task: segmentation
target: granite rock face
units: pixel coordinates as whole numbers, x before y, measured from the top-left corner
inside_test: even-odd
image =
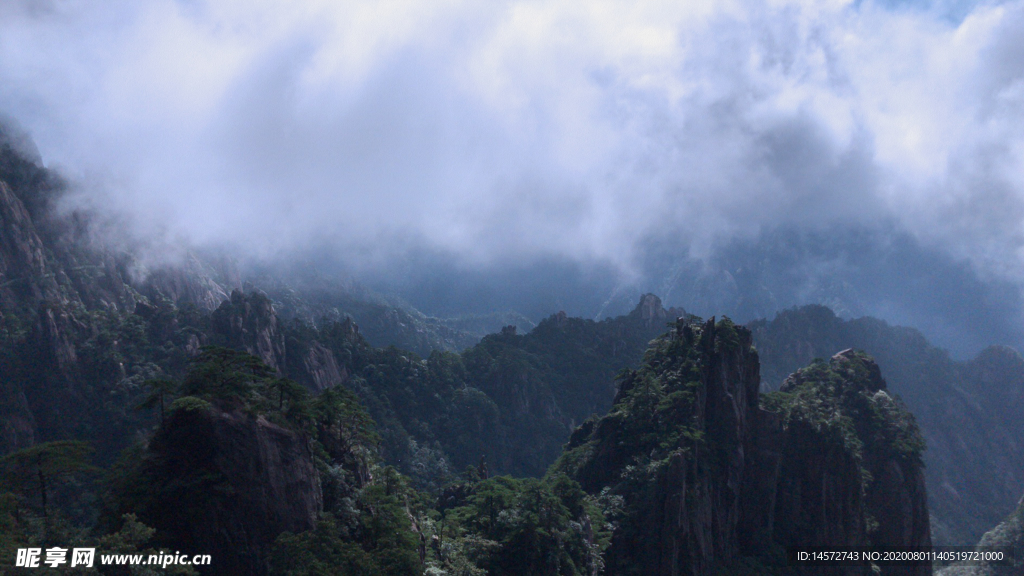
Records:
[[[193,554],[212,554],[213,574],[266,574],[268,570],[268,553],[275,538],[283,531],[299,532],[313,528],[323,505],[320,481],[306,436],[240,412],[229,412],[208,406],[176,409],[149,445],[150,477],[158,479],[153,491],[160,496],[146,517],[170,542]]]
[[[0,125],[0,344],[0,413],[5,424],[0,429],[0,455],[28,446],[35,442],[68,437],[78,427],[83,427],[78,410],[94,385],[83,372],[79,344],[101,333],[100,322],[104,314],[128,314],[134,309],[137,295],[126,282],[127,270],[123,261],[95,249],[88,240],[87,227],[80,213],[60,213],[53,208],[66,187],[59,177],[42,167],[37,153],[26,135],[13,133],[9,126]],[[114,377],[123,376],[116,365],[112,371]]]
[[[280,373],[283,372],[286,360],[286,347],[283,333],[279,330],[278,319],[271,301],[263,293],[255,292],[244,294],[237,290],[232,292],[230,300],[223,302],[211,317],[214,331],[225,339],[225,343],[230,347],[243,350],[259,358],[266,364]]]
[[[312,391],[319,392],[347,382],[351,375],[349,366],[339,359],[331,349],[314,338],[293,337],[288,340],[274,305],[265,294],[257,291],[246,293],[233,290],[230,300],[223,302],[212,314],[211,321],[216,343],[228,347],[245,351],[257,357],[280,374],[288,373]],[[341,339],[358,339],[358,330],[350,318],[335,325],[334,330]]]
[[[933,346],[917,330],[889,325],[872,317],[845,321],[823,306],[807,306],[779,313],[774,320],[750,323],[761,359],[764,388],[776,390],[788,375],[818,357],[827,358],[845,348],[854,347],[871,354],[885,374],[888,395],[901,397],[913,413],[929,448],[924,456],[933,537],[937,545],[970,546],[1014,510],[1024,489],[1024,360],[1017,351],[1003,346],[988,347],[968,362],[952,360],[946,352]]]
[[[726,321],[695,323],[680,318],[673,333],[653,346],[639,369],[625,375],[609,415],[589,421],[575,431],[556,469],[574,476],[589,493],[621,496],[623,504],[607,557],[609,573],[707,576],[723,573],[756,573],[756,568],[783,565],[787,547],[823,545],[846,546],[885,545],[924,546],[930,544],[926,497],[920,461],[920,436],[911,416],[885,393],[885,383],[876,364],[860,352],[844,351],[828,362],[798,372],[787,382],[788,392],[762,399],[759,393],[759,364],[749,331]],[[814,567],[798,573],[848,575],[873,574],[868,567]],[[884,574],[930,575],[930,567],[911,567]],[[814,407],[826,406],[832,417],[824,418]]]
[[[5,182],[0,181],[0,302],[9,308],[24,300],[39,301],[48,296],[56,296],[56,284],[46,262],[43,243],[37,233],[31,217],[24,205]]]
[[[682,310],[673,308],[667,310],[663,307],[661,299],[656,295],[648,293],[643,295],[639,303],[630,314],[631,317],[638,318],[646,328],[660,328],[673,319],[678,316],[684,314]]]
[[[923,441],[908,412],[888,395],[886,383],[877,364],[866,354],[848,349],[835,354],[821,370],[815,365],[792,374],[782,385],[782,392],[792,394],[800,401],[816,398],[800,388],[816,387],[819,395],[823,391],[838,401],[830,406],[848,419],[854,433],[838,442],[834,434],[823,433],[821,424],[803,414],[782,424],[782,458],[776,517],[806,520],[805,529],[793,531],[781,526],[777,531],[784,546],[828,545],[834,542],[877,547],[929,547],[931,543],[926,491],[920,454]],[[930,566],[886,568],[885,574],[930,575]],[[771,418],[763,418],[763,429],[780,430],[779,423]]]
[[[303,367],[312,383],[312,388],[318,392],[335,386],[344,384],[350,376],[346,366],[338,364],[333,352],[318,342],[312,341],[309,345],[303,357]]]
[[[35,421],[23,391],[18,387],[5,384],[0,387],[0,430],[0,454],[28,447],[35,443]]]
[[[230,263],[214,261],[215,266],[201,260],[190,253],[178,266],[160,268],[147,271],[143,290],[152,300],[163,296],[178,305],[186,304],[193,305],[206,312],[214,311],[225,301],[230,299],[230,290],[241,288],[242,282],[238,273]]]

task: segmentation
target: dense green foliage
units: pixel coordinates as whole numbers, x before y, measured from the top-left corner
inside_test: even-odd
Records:
[[[896,462],[903,477],[920,475],[926,444],[914,418],[899,398],[890,396],[876,364],[863,352],[847,350],[826,361],[818,360],[793,374],[784,382],[780,391],[763,395],[761,402],[765,409],[778,415],[796,449],[806,452],[839,452],[852,457],[861,492],[864,496],[866,538],[877,545],[891,545],[889,530],[880,523],[891,522],[892,508],[891,486],[879,484],[885,474],[887,484],[892,481],[891,472]],[[811,525],[801,526],[799,518],[794,524],[780,529],[782,541],[799,541],[801,531],[814,529]]]
[[[666,494],[664,480],[683,462],[694,462],[696,478],[727,474],[742,438],[730,436],[702,407],[709,382],[739,377],[752,356],[748,334],[725,318],[714,325],[692,318],[678,323],[670,336],[654,340],[637,368],[620,371],[614,404],[606,416],[589,419],[572,434],[567,448],[544,478],[489,477],[495,451],[484,431],[497,429],[506,414],[483,388],[508,405],[500,391],[543,379],[550,366],[531,341],[506,330],[463,354],[436,353],[424,360],[394,348],[376,350],[366,345],[349,323],[332,323],[317,329],[297,323],[285,332],[296,349],[319,342],[343,361],[349,376],[345,384],[314,393],[245,352],[216,346],[201,347],[181,375],[144,380],[133,397],[134,405],[151,414],[155,427],[145,441],[124,451],[98,490],[98,521],[64,519],[61,535],[77,529],[74,541],[101,541],[109,545],[194,550],[203,540],[193,527],[246,504],[230,466],[239,459],[212,440],[242,426],[306,439],[310,472],[318,475],[315,523],[300,531],[284,530],[265,542],[265,565],[271,574],[561,574],[630,573],[631,557],[620,548],[652,538],[640,519],[655,514]],[[850,355],[828,363],[819,361],[793,375],[781,391],[763,397],[762,408],[779,415],[785,426],[807,422],[824,437],[830,434],[859,460],[864,492],[870,491],[874,463],[894,458],[919,466],[923,444],[911,417],[897,400],[888,396],[872,362],[861,356]],[[420,448],[406,471],[386,464],[385,453],[403,435],[411,447],[421,438],[434,438],[437,452],[474,441],[484,457],[459,476],[442,459],[426,460]],[[26,522],[15,517],[8,494],[0,518],[4,547],[27,540]],[[734,564],[720,564],[725,573],[769,573],[765,558],[737,555]],[[55,479],[81,470],[82,449],[50,472]],[[12,497],[39,500],[37,488],[25,481]],[[16,452],[9,461],[30,462]],[[433,420],[428,409],[446,415]],[[481,388],[466,385],[476,377]],[[607,553],[619,541],[619,553]]]
[[[134,513],[126,513],[107,522],[96,523],[96,481],[101,470],[90,464],[91,446],[81,441],[53,441],[39,444],[11,453],[0,461],[0,573],[14,561],[17,548],[36,547],[40,548],[59,547],[69,549],[76,547],[97,547],[105,553],[118,554],[156,554],[169,552],[166,548],[153,548],[151,544],[155,531],[138,520]],[[149,576],[161,573],[189,575],[196,574],[189,566],[173,566],[166,570],[139,567],[132,574]],[[43,574],[65,574],[65,569],[55,569],[42,565],[32,572]],[[104,573],[121,574],[124,568],[108,567],[103,569]]]
[[[1024,560],[1021,556],[1020,552],[1024,543],[1024,498],[1015,510],[1002,522],[984,534],[977,546],[977,550],[990,552],[997,548],[1006,551],[1012,551],[1012,560],[1008,562],[993,562],[985,561],[970,563],[966,562],[952,565],[936,572],[937,576],[1014,576],[1020,574],[1024,571]]]
[[[232,505],[234,489],[229,478],[206,457],[210,439],[202,414],[232,413],[267,422],[308,436],[322,491],[322,515],[312,531],[280,534],[270,556],[272,574],[415,574],[520,574],[525,569],[544,574],[591,574],[601,563],[601,550],[607,545],[608,531],[599,509],[575,482],[562,475],[549,480],[487,479],[486,465],[475,468],[454,485],[455,498],[442,499],[415,489],[409,478],[380,461],[378,428],[351,391],[337,386],[314,396],[247,353],[207,346],[193,359],[181,380],[156,379],[143,382],[141,407],[155,412],[162,403],[164,412],[149,442],[125,450],[101,484],[99,520],[88,530],[89,521],[63,522],[61,531],[51,527],[48,538],[68,537],[68,530],[78,530],[73,542],[100,542],[112,551],[138,549],[150,541],[165,548],[188,549],[198,544],[188,538],[184,525],[205,522],[205,512]],[[51,487],[92,468],[84,462],[90,448],[82,442],[52,442],[13,453],[2,461],[13,470],[0,519],[5,549],[37,540],[27,532],[27,511],[45,516],[41,488],[35,480],[42,471]],[[441,353],[414,364],[442,386],[465,371],[457,355]],[[392,381],[378,373],[410,362],[395,349],[379,351],[388,362],[366,372],[379,386]],[[181,448],[170,452],[153,452],[170,442]],[[179,465],[168,465],[167,458],[186,458]]]
[[[96,469],[87,463],[92,449],[87,443],[79,441],[55,441],[35,445],[15,452],[0,459],[0,470],[2,470],[5,488],[12,490],[15,494],[26,495],[34,493],[37,498],[38,509],[45,518],[48,514],[47,503],[55,488],[59,488],[61,484],[74,477]]]
[[[602,513],[575,482],[562,475],[549,480],[485,479],[483,466],[455,488],[458,496],[439,512],[433,508],[433,498],[413,488],[408,478],[378,461],[375,426],[351,393],[341,388],[330,389],[317,396],[299,395],[280,401],[282,381],[251,355],[210,347],[199,355],[178,389],[182,395],[170,404],[168,420],[155,434],[161,438],[196,446],[184,452],[196,458],[168,476],[163,462],[145,450],[128,451],[111,474],[108,519],[135,511],[158,526],[171,515],[189,522],[200,522],[204,511],[224,506],[218,500],[231,498],[232,488],[222,472],[201,458],[203,442],[180,428],[183,420],[172,415],[178,411],[228,410],[277,421],[280,425],[309,434],[323,489],[323,512],[314,529],[300,534],[284,533],[278,537],[271,556],[272,574],[418,574],[426,570],[437,573],[500,574],[590,574],[601,562],[600,550],[608,543]],[[156,541],[181,548],[193,543],[173,537],[180,526],[165,525],[170,534],[156,535]],[[193,509],[194,513],[167,510],[168,505]],[[179,427],[165,432],[164,426]]]
[[[363,489],[348,512],[325,513],[315,529],[301,534],[283,533],[277,540],[272,561],[274,574],[398,574],[507,575],[530,574],[574,575],[592,574],[602,566],[601,551],[607,546],[608,534],[601,512],[576,483],[563,476],[551,481],[505,477],[477,479],[452,487],[461,494],[452,507],[434,509],[392,469],[380,469],[385,478]]]
[[[882,461],[894,458],[920,466],[925,448],[924,440],[913,417],[902,401],[889,395],[880,377],[870,374],[867,367],[874,362],[862,352],[849,351],[846,356],[834,358],[829,362],[819,360],[793,374],[784,384],[781,391],[763,395],[762,403],[768,410],[781,413],[785,427],[798,420],[808,423],[816,430],[835,435],[849,451],[861,459],[866,451]],[[866,479],[870,481],[870,475],[865,468]]]
[[[423,486],[437,486],[484,455],[495,472],[539,476],[556,457],[574,425],[593,414],[605,411],[614,392],[612,385],[614,373],[637,363],[649,340],[662,329],[658,324],[648,325],[636,316],[596,322],[556,315],[546,320],[527,335],[518,335],[512,328],[489,336],[463,353],[435,352],[425,359],[392,347],[381,349],[371,347],[345,323],[330,323],[319,328],[290,326],[289,349],[300,349],[315,339],[330,349],[352,374],[346,385],[356,392],[380,426],[385,459],[398,463]]]
[[[619,389],[612,408],[606,416],[585,422],[571,437],[567,451],[560,458],[556,468],[579,478],[588,486],[597,487],[610,481],[608,474],[628,466],[642,468],[661,465],[673,454],[692,450],[703,439],[694,417],[695,395],[701,385],[700,343],[703,333],[700,327],[686,324],[682,338],[665,338],[654,341],[638,369],[625,371],[619,375]],[[611,461],[587,458],[597,443],[615,444],[616,450]],[[722,326],[731,329],[731,323],[723,319]]]

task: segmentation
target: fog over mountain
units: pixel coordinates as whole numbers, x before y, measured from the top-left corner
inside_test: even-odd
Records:
[[[993,343],[1024,344],[1024,2],[737,2],[551,3],[521,2],[377,3],[163,0],[144,3],[16,0],[0,4],[0,111],[31,135],[44,162],[66,174],[74,188],[66,203],[104,215],[107,240],[138,244],[142,260],[172,257],[184,246],[224,248],[264,262],[306,261],[404,298],[429,314],[510,309],[538,317],[559,309],[590,316],[622,312],[648,289],[699,314],[732,314],[743,321],[800,303],[821,302],[846,315],[869,314],[917,327],[959,356]]]

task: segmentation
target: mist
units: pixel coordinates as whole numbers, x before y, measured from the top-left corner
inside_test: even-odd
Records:
[[[869,314],[914,326],[959,355],[993,343],[1024,344],[1024,2],[938,3],[817,2],[467,3],[113,1],[105,3],[26,1],[0,4],[0,109],[32,135],[43,161],[73,182],[67,203],[112,216],[120,241],[143,246],[151,259],[181,252],[182,247],[220,247],[266,263],[322,254],[322,265],[397,295],[430,314],[515,308],[535,318],[561,309],[593,317],[625,311],[648,289],[698,314],[730,314],[743,321],[801,303],[824,302],[846,316]]]

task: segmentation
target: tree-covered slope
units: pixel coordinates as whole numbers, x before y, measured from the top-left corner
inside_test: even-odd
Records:
[[[269,299],[259,294],[235,294],[212,315],[209,342],[245,350],[260,357],[269,365],[314,390],[342,384],[357,393],[381,427],[384,457],[426,484],[435,484],[484,458],[493,472],[540,476],[554,460],[575,424],[607,409],[614,393],[614,375],[638,362],[650,339],[663,332],[665,321],[677,312],[664,310],[656,297],[647,295],[630,315],[598,322],[555,314],[523,336],[510,326],[460,354],[435,351],[426,358],[392,347],[375,349],[351,320],[311,325],[300,321],[280,322]]]
[[[81,442],[42,444],[15,452],[0,461],[6,479],[0,492],[0,550],[59,542],[122,552],[211,554],[212,566],[175,566],[177,573],[224,574],[430,574],[515,575],[674,574],[717,575],[782,574],[783,550],[789,545],[928,545],[928,531],[920,456],[922,441],[910,414],[886,393],[879,369],[865,354],[847,351],[795,373],[778,393],[760,396],[758,359],[745,328],[691,318],[679,320],[670,334],[653,342],[637,369],[624,371],[612,411],[577,428],[563,455],[543,478],[492,477],[486,460],[430,489],[381,460],[381,434],[389,423],[376,424],[344,382],[313,392],[248,352],[215,346],[200,347],[178,378],[147,380],[143,401],[157,420],[103,472],[88,464],[88,446]],[[236,327],[234,332],[213,334],[277,354],[266,324],[245,318],[243,312],[261,309],[259,297],[237,295],[215,323]],[[372,357],[376,365],[424,362],[391,349]],[[45,469],[35,452],[45,453],[50,506],[33,479]],[[325,349],[358,341],[343,323]],[[806,573],[870,574],[870,567]],[[360,378],[359,364],[344,357],[351,379]],[[882,574],[924,574],[919,569]]]
[[[542,479],[490,478],[485,463],[450,481],[443,492],[428,493],[417,490],[410,479],[380,460],[378,428],[353,393],[338,385],[314,394],[247,353],[220,347],[204,347],[189,365],[182,380],[149,381],[153,406],[159,407],[159,422],[104,471],[89,464],[91,448],[83,441],[41,443],[0,458],[0,572],[11,568],[17,548],[61,546],[96,547],[99,554],[183,554],[186,559],[205,553],[213,562],[200,566],[173,565],[167,573],[234,575],[320,575],[517,574],[588,575],[600,571],[609,530],[597,502],[565,475]],[[64,573],[42,566],[36,574]],[[117,567],[101,567],[100,573],[120,573]],[[144,566],[139,573],[156,573]]]
[[[1013,553],[1013,561],[997,563],[983,560],[970,565],[960,564],[947,567],[937,572],[937,576],[1015,576],[1024,572],[1024,559],[1020,555],[1024,545],[1024,499],[1022,499],[1012,513],[998,525],[985,533],[978,543],[976,550],[983,552],[992,552],[995,547]]]

